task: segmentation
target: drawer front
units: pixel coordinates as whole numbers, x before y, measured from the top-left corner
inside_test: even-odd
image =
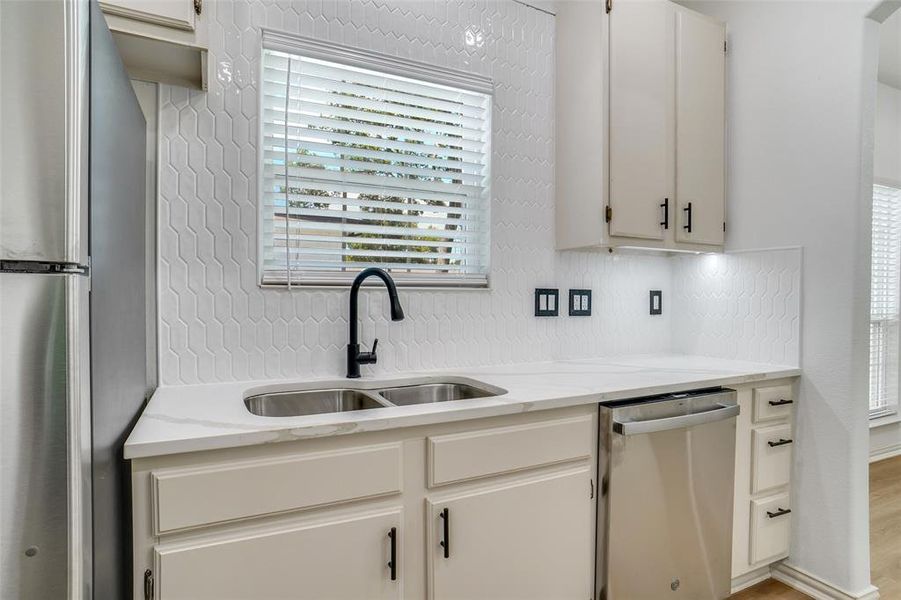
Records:
[[[790,479],[793,442],[792,438],[791,423],[763,427],[752,428],[752,494],[788,484]]]
[[[754,388],[753,422],[757,423],[791,418],[794,402],[793,393],[793,387],[789,385]]]
[[[750,563],[754,564],[766,561],[770,562],[787,556],[789,551],[791,520],[791,506],[789,493],[783,493],[751,501]]]
[[[450,435],[432,436],[428,438],[429,464],[429,486],[431,487],[556,463],[589,458],[596,435],[593,418],[589,416],[526,425],[498,428]]]
[[[399,443],[354,448],[349,450],[263,460],[212,465],[196,468],[155,470],[151,475],[156,533],[163,533],[196,526],[273,513],[362,499],[400,492],[402,488],[402,451]]]

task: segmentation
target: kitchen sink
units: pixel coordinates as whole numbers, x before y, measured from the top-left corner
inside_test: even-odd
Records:
[[[338,388],[302,391],[292,391],[261,394],[248,397],[244,401],[248,411],[257,416],[272,417],[287,417],[352,411],[386,407],[388,404],[370,394],[358,390]]]
[[[425,404],[432,404],[441,402],[492,397],[505,394],[505,390],[474,381],[469,382],[440,380],[417,383],[406,383],[397,380],[394,385],[372,389],[358,389],[338,386],[304,390],[283,390],[253,393],[245,398],[244,403],[249,413],[264,417],[290,417]]]
[[[495,396],[498,394],[483,388],[463,383],[438,382],[418,384],[394,387],[376,390],[378,394],[390,403],[398,406],[418,404],[426,404],[457,400],[483,398]]]

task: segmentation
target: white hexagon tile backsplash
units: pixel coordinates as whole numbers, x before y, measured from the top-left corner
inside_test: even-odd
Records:
[[[678,352],[790,365],[799,365],[800,345],[799,340],[800,322],[801,250],[794,248],[718,255],[686,256],[673,258],[673,349]]]
[[[347,333],[347,291],[259,288],[257,272],[257,93],[261,26],[486,75],[496,83],[493,106],[491,290],[485,291],[400,291],[407,319],[391,323],[383,289],[361,293],[361,340],[366,346],[379,337],[379,364],[363,369],[371,373],[632,353],[671,352],[677,327],[669,309],[656,318],[647,314],[648,289],[662,289],[666,300],[675,283],[673,272],[690,268],[667,257],[578,252],[557,253],[554,249],[554,102],[553,77],[554,17],[512,0],[445,1],[369,0],[259,0],[252,2],[205,2],[203,14],[209,25],[211,77],[208,93],[160,85],[159,154],[159,255],[160,383],[187,384],[237,380],[343,374]],[[534,318],[532,314],[534,287],[559,287],[562,300],[571,286],[594,290],[592,317]]]

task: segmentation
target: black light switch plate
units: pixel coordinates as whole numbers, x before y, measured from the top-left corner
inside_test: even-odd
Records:
[[[569,289],[569,301],[568,308],[570,316],[591,316],[591,289]]]
[[[556,317],[559,313],[559,290],[552,288],[536,288],[534,297],[535,301],[535,317]]]
[[[650,315],[661,315],[663,310],[662,303],[662,290],[650,290],[650,296],[649,301]]]

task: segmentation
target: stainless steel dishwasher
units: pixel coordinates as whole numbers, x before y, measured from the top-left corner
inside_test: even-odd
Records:
[[[721,388],[618,402],[600,407],[599,478],[602,490],[598,505],[597,600],[718,600],[730,596],[736,416],[740,413],[735,391]]]

